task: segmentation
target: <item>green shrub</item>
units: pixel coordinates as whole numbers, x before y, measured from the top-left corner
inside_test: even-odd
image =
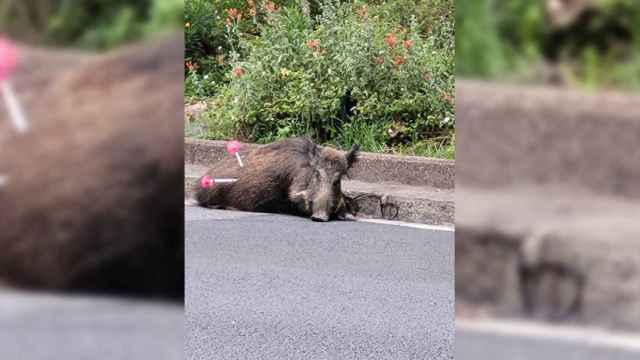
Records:
[[[185,75],[186,79],[185,90],[185,97],[196,97],[200,98],[213,95],[216,87],[222,79],[224,73],[229,70],[224,57],[228,50],[223,17],[223,8],[215,8],[216,2],[209,0],[187,0],[185,4],[184,20],[185,24]],[[204,74],[209,75],[205,80]]]
[[[360,143],[364,150],[389,151],[390,129],[398,129],[414,146],[433,137],[447,138],[454,125],[454,26],[451,12],[430,24],[419,23],[414,15],[400,18],[392,10],[394,5],[368,6],[362,2],[340,4],[335,1],[324,1],[315,17],[304,14],[298,6],[284,7],[279,11],[268,13],[264,22],[256,25],[259,36],[237,36],[241,30],[237,21],[228,26],[230,36],[238,40],[229,55],[231,70],[226,73],[226,84],[221,85],[212,101],[212,108],[206,115],[210,138],[239,137],[249,141],[268,142],[278,138],[296,135],[310,135],[320,142],[349,146],[355,142]]]
[[[99,0],[87,1],[65,0],[6,0],[0,8],[0,31],[6,32],[22,40],[55,45],[73,46],[90,49],[107,49],[172,27],[177,28],[182,22],[182,12],[183,6],[181,0]]]
[[[214,95],[220,85],[227,83],[226,74],[231,70],[229,54],[235,52],[238,59],[247,55],[238,48],[239,37],[251,38],[259,35],[259,24],[264,22],[270,7],[279,7],[297,4],[295,0],[277,1],[272,2],[259,0],[252,1],[242,0],[186,0],[184,15],[185,37],[185,75],[187,79],[185,87],[185,95],[187,99],[208,97]],[[233,11],[232,15],[226,10]],[[230,21],[232,27],[227,26]]]
[[[456,50],[457,56],[456,63],[457,73],[461,75],[469,75],[485,77],[493,77],[504,71],[506,66],[506,59],[497,26],[496,20],[493,16],[489,1],[470,1],[462,0],[456,11],[456,24],[458,32],[458,38],[463,37],[456,42]]]
[[[323,0],[298,1],[294,0],[253,0],[186,0],[184,20],[185,24],[185,76],[189,79],[186,83],[186,96],[188,101],[213,96],[219,86],[228,82],[225,74],[230,71],[229,55],[232,50],[230,44],[237,44],[240,37],[252,38],[260,35],[260,24],[264,24],[268,17],[269,7],[281,8],[286,7],[296,7],[304,10],[312,17],[321,14]],[[370,0],[363,2],[371,4],[372,16],[381,16],[388,20],[408,27],[413,14],[416,18],[422,35],[430,33],[438,39],[448,40],[446,36],[434,33],[443,27],[438,25],[444,21],[453,22],[454,0],[402,0],[390,1]],[[239,21],[234,22],[237,31],[229,32],[226,26],[229,16],[226,9],[238,9],[242,14]],[[239,59],[248,55],[237,49]],[[342,0],[341,3],[350,3],[350,0]]]

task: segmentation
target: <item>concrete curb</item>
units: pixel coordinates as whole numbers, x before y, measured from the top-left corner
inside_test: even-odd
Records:
[[[557,322],[569,322],[626,330],[640,331],[640,226],[638,222],[640,189],[640,152],[636,151],[640,138],[640,97],[634,94],[606,92],[594,94],[545,86],[523,86],[459,80],[457,84],[457,173],[456,294],[458,303],[485,309],[498,316],[520,316]]]
[[[350,174],[353,179],[373,183],[393,182],[413,186],[424,186],[442,189],[453,189],[455,185],[455,161],[411,156],[400,156],[362,152],[358,162],[351,170]],[[210,166],[224,157],[228,156],[225,145],[226,141],[214,141],[185,138],[185,161],[189,163]],[[248,150],[260,146],[253,144],[243,144],[244,148]]]
[[[394,185],[386,184],[380,184],[372,186],[358,181],[346,181],[343,185],[343,189],[346,195],[352,197],[363,195],[372,194],[381,196],[386,203],[394,204],[398,209],[396,220],[407,222],[424,224],[453,226],[455,209],[454,196],[453,191],[422,188],[414,188],[405,193],[401,190],[393,189]],[[369,200],[358,201],[360,208],[358,217],[379,219],[384,218],[382,212],[388,218],[392,216],[391,209],[383,210],[379,201]]]
[[[406,193],[396,190],[381,190],[385,187],[394,187],[394,185],[372,185],[355,181],[345,181],[342,186],[346,195],[353,197],[360,195],[372,194],[383,196],[387,202],[398,206],[398,213],[395,220],[406,222],[435,225],[453,226],[455,208],[453,191],[449,190],[440,191],[423,189],[412,190],[416,187],[403,187],[411,189]],[[357,204],[361,207],[357,217],[379,219],[384,218],[383,216],[380,202],[373,199],[364,199]],[[190,197],[201,173],[191,170],[185,172],[185,194]],[[194,166],[186,164],[187,169]],[[390,210],[386,210],[384,214],[389,214]]]
[[[574,191],[568,193],[566,189],[540,185],[523,188],[495,191],[484,189],[460,189],[457,194],[462,200],[456,219],[456,294],[459,305],[470,308],[479,308],[495,316],[514,316],[547,321],[590,325],[628,331],[640,331],[640,246],[636,240],[640,237],[640,225],[629,215],[640,213],[640,205],[627,200]]]
[[[515,184],[525,181],[556,183],[589,188],[596,192],[640,198],[640,153],[637,146],[640,142],[640,97],[635,94],[609,93],[587,94],[582,92],[550,87],[505,85],[479,81],[457,80],[456,85],[457,92],[456,99],[456,150],[459,169],[457,176],[458,184],[492,188]]]

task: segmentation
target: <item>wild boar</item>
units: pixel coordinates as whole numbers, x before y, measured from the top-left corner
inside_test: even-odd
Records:
[[[209,187],[202,186],[202,179],[196,184],[195,195],[196,200],[201,206],[261,212],[282,213],[304,216],[310,216],[312,220],[325,222],[331,219],[344,219],[350,209],[341,188],[341,181],[356,160],[359,147],[355,145],[345,153],[329,147],[319,146],[307,138],[291,138],[263,146],[243,156],[244,168],[235,159],[230,157],[217,164],[203,175],[212,178],[233,178],[238,180],[231,183],[214,184]]]

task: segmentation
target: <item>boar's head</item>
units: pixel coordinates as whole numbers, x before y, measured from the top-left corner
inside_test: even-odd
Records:
[[[342,178],[356,161],[359,147],[355,144],[350,151],[343,153],[331,148],[325,147],[320,148],[317,155],[311,162],[311,171],[309,172],[308,185],[306,192],[307,203],[308,209],[311,214],[311,219],[315,221],[328,221],[331,217],[342,218],[346,215],[346,208],[345,199],[341,187],[341,182]]]

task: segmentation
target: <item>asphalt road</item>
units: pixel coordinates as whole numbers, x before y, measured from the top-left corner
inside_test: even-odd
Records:
[[[93,360],[174,360],[183,359],[184,343],[184,310],[182,305],[158,302],[104,297],[17,292],[0,288],[0,359],[41,360],[78,360],[82,359]]]
[[[186,207],[186,354],[189,359],[452,359],[454,354],[454,232],[429,230],[392,225],[355,222],[316,223],[304,218],[266,214],[253,214]]]
[[[514,323],[507,321],[490,321],[486,323],[480,322],[471,326],[464,325],[459,322],[456,334],[456,360],[536,360],[540,359],[551,360],[625,360],[640,359],[640,334],[618,334],[605,331],[580,328],[567,328],[547,324],[519,323]]]

